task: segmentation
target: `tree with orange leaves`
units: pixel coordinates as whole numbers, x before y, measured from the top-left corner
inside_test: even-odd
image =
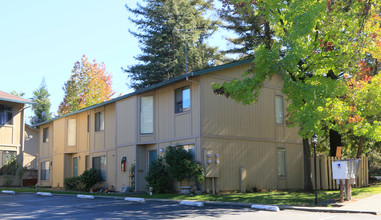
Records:
[[[101,64],[97,63],[94,58],[93,63],[89,62],[87,56],[83,55],[80,61],[75,62],[70,79],[66,82],[63,88],[65,92],[64,98],[59,107],[58,114],[63,115],[97,104],[109,100],[116,93],[111,89],[112,82],[112,78],[111,74],[107,73],[105,64],[102,62]]]

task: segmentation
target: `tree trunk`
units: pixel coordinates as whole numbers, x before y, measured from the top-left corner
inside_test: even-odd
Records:
[[[334,156],[335,158],[336,154],[337,146],[342,146],[342,143],[341,136],[338,132],[331,129],[329,131],[330,148],[330,156]]]
[[[311,155],[310,146],[308,139],[309,138],[303,138],[303,148],[304,166],[304,190],[309,191],[313,191],[313,189],[311,177],[311,163],[310,159]]]
[[[363,152],[364,138],[364,136],[361,136],[359,141],[359,145],[357,153],[356,158],[360,158],[362,156]]]

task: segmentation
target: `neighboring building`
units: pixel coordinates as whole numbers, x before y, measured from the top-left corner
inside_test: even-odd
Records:
[[[33,104],[32,101],[15,96],[2,91],[0,91],[0,167],[2,167],[8,162],[12,160],[17,157],[18,162],[21,164],[23,163],[23,154],[21,154],[25,146],[25,137],[24,135],[25,131],[24,110],[26,104]]]
[[[103,180],[110,186],[114,186],[118,190],[124,185],[135,185],[137,192],[146,190],[145,176],[151,161],[162,155],[167,146],[179,144],[192,151],[196,160],[205,165],[207,178],[203,189],[209,192],[213,188],[210,183],[215,182],[217,191],[234,190],[243,190],[255,188],[303,189],[303,154],[302,141],[298,134],[298,128],[287,128],[284,119],[285,104],[284,97],[281,92],[282,82],[280,76],[276,75],[264,84],[257,104],[244,106],[231,99],[215,95],[211,86],[213,82],[219,83],[241,77],[242,73],[249,68],[251,61],[246,60],[197,71],[114,99],[40,124],[40,173],[39,180],[41,185],[49,185],[55,187],[62,187],[64,178],[79,175],[86,169],[95,168],[100,172]],[[129,172],[132,166],[134,172]]]
[[[25,167],[30,170],[37,170],[38,168],[38,161],[37,163],[38,158],[38,154],[39,134],[39,130],[26,124],[25,127],[25,134],[24,132],[25,138],[25,145],[23,153],[23,167]]]

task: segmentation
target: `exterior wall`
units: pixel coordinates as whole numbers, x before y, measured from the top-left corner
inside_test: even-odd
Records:
[[[243,65],[238,67],[228,69],[201,76],[201,88],[202,92],[201,103],[201,113],[202,148],[205,150],[213,150],[219,152],[221,157],[219,167],[219,176],[216,180],[217,190],[239,190],[242,183],[246,189],[252,189],[253,187],[270,189],[277,188],[299,189],[303,187],[303,181],[302,177],[303,171],[302,141],[297,132],[299,128],[287,128],[285,124],[276,124],[275,119],[275,95],[281,95],[282,82],[279,76],[275,75],[272,79],[266,82],[261,90],[257,104],[244,105],[224,96],[218,96],[214,94],[211,85],[214,82],[218,83],[240,77],[243,72],[250,66],[248,65]],[[277,171],[277,147],[281,147],[286,149],[286,177],[278,178]],[[240,168],[246,170],[246,178],[241,181],[240,174]],[[210,178],[206,185],[210,190]],[[285,99],[284,106],[286,106]]]
[[[24,136],[22,135],[25,130],[23,116],[24,118],[24,109],[23,111],[24,104],[15,103],[11,102],[0,101],[0,104],[13,107],[12,108],[13,118],[13,124],[11,125],[0,125],[0,150],[16,151],[18,156],[19,155],[23,147],[24,143]]]
[[[73,158],[78,158],[78,175],[82,174],[84,170],[91,168],[94,157],[105,156],[107,167],[106,185],[113,186],[118,192],[122,186],[131,186],[132,178],[137,191],[146,191],[146,182],[144,178],[148,170],[149,150],[155,150],[160,157],[167,146],[179,144],[184,145],[191,144],[195,146],[196,160],[206,164],[205,157],[205,151],[209,150],[220,153],[219,175],[216,180],[217,190],[230,190],[249,189],[253,187],[262,188],[299,189],[303,187],[303,159],[301,138],[297,135],[298,128],[288,128],[284,124],[275,124],[275,95],[281,95],[282,80],[276,75],[263,86],[258,103],[245,106],[223,96],[216,96],[213,92],[211,85],[214,81],[218,83],[238,77],[250,66],[242,65],[233,68],[225,69],[169,84],[156,89],[121,99],[111,103],[79,113],[68,116],[43,125],[40,129],[40,155],[41,161],[51,161],[52,166],[50,180],[43,184],[62,188],[64,178],[73,176]],[[153,132],[148,134],[141,134],[140,122],[141,98],[147,96],[153,96]],[[191,102],[190,111],[175,114],[175,90],[189,85],[191,93]],[[286,177],[279,177],[277,171],[277,148],[285,148],[285,157]],[[68,124],[69,119],[76,119],[76,146],[67,146]],[[95,132],[95,118],[96,112],[104,112],[104,130]],[[49,143],[42,143],[43,127],[49,127]],[[122,157],[126,157],[126,171],[121,170]],[[209,192],[211,179],[207,179],[205,186]],[[135,164],[133,179],[131,175],[130,167]],[[244,170],[246,175],[240,175]]]
[[[39,130],[26,126],[25,139],[25,144],[23,154],[23,167],[27,167],[29,169],[37,169],[38,167],[37,157],[38,157],[39,134]]]
[[[41,181],[41,185],[57,187],[63,187],[65,178],[74,176],[73,158],[78,158],[78,166],[77,171],[79,176],[87,169],[92,168],[92,157],[106,156],[106,160],[107,168],[106,173],[107,175],[105,184],[109,186],[115,186],[116,182],[115,169],[115,160],[116,156],[115,149],[115,105],[112,103],[98,108],[71,115],[55,120],[40,127],[40,162],[51,161],[51,164],[49,180]],[[68,121],[72,119],[76,119],[75,145],[68,146]],[[95,113],[104,111],[104,130],[95,132]],[[49,139],[48,143],[43,143],[43,129],[49,126]],[[38,175],[41,180],[41,168]]]

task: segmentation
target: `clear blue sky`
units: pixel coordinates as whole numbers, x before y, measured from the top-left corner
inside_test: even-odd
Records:
[[[128,83],[127,75],[120,68],[136,63],[134,56],[140,54],[138,40],[129,33],[127,29],[135,29],[134,24],[127,19],[130,15],[124,7],[126,3],[133,8],[139,0],[67,0],[63,1],[41,0],[26,0],[10,1],[0,0],[0,67],[1,85],[0,90],[7,92],[14,90],[25,92],[24,98],[31,98],[33,90],[39,87],[44,76],[51,98],[51,112],[57,112],[58,106],[63,99],[64,93],[62,89],[63,85],[70,77],[74,63],[85,53],[91,61],[95,59],[106,64],[107,71],[113,75],[113,90],[118,94],[125,94],[133,91],[125,84]],[[226,46],[226,42],[222,42],[223,37],[220,35],[213,38],[214,45]],[[28,110],[27,117],[33,114]]]

